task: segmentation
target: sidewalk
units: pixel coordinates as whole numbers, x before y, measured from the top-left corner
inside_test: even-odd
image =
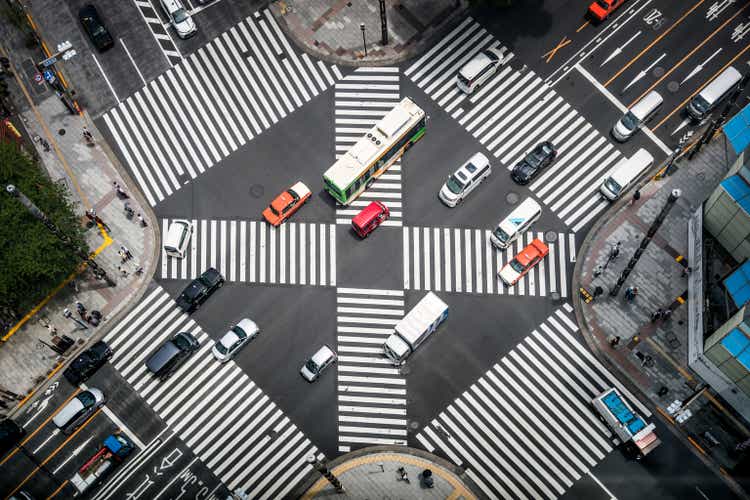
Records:
[[[463,18],[468,8],[468,0],[432,0],[428,2],[417,0],[385,0],[389,43],[383,46],[380,13],[378,0],[361,0],[357,1],[339,0],[332,2],[325,0],[273,0],[269,7],[284,32],[309,54],[331,63],[353,66],[381,66],[395,64],[414,56],[423,51],[442,34],[448,31]],[[364,41],[360,23],[365,23]]]
[[[98,215],[109,226],[110,232],[93,225],[86,233],[89,248],[97,253],[96,261],[117,284],[114,288],[94,278],[90,271],[85,271],[64,283],[8,332],[0,344],[0,370],[4,376],[0,388],[24,396],[18,407],[27,402],[39,386],[51,378],[72,358],[92,342],[101,338],[120,314],[144,293],[154,269],[158,255],[158,234],[153,212],[139,193],[87,116],[72,115],[54,93],[19,87],[24,83],[18,77],[30,61],[40,60],[43,56],[34,49],[28,49],[5,27],[1,52],[9,55],[16,80],[9,82],[13,99],[29,137],[39,136],[49,143],[50,151],[44,151],[39,142],[26,144],[36,148],[41,161],[52,179],[67,186],[72,202],[84,225],[88,222],[83,213],[93,207]],[[123,201],[114,192],[113,181],[117,181],[130,197],[128,201],[135,211],[141,213],[149,226],[143,228],[136,219],[129,220],[124,216]],[[85,329],[72,319],[80,319],[75,306],[76,301],[82,302],[89,312],[96,309],[104,315],[98,327],[90,325]],[[76,343],[61,356],[50,348],[65,334]],[[88,146],[81,134],[84,124],[93,134],[96,142]],[[131,251],[133,258],[123,264],[118,253],[122,245]],[[67,318],[62,313],[67,308],[73,313],[73,318]],[[118,270],[119,265],[125,269],[127,277]],[[140,276],[134,273],[140,267],[144,267]],[[4,411],[13,411],[13,406]]]
[[[591,349],[626,377],[672,425],[680,438],[691,445],[715,471],[726,473],[736,464],[728,451],[747,436],[747,428],[708,393],[689,406],[694,416],[681,425],[669,418],[666,409],[676,399],[685,400],[703,383],[688,368],[687,308],[682,305],[687,298],[687,279],[682,271],[692,264],[684,260],[688,254],[688,219],[719,183],[736,158],[722,135],[706,146],[690,162],[685,157],[673,175],[662,180],[648,182],[640,188],[641,199],[632,204],[632,191],[614,205],[592,228],[579,251],[572,285],[576,315],[587,343]],[[667,199],[670,192],[679,188],[681,194],[616,297],[610,297],[609,293]],[[622,241],[621,253],[597,278],[592,274],[595,269],[606,264],[611,248]],[[587,305],[577,291],[582,287],[592,294],[598,285],[604,293]],[[651,315],[659,308],[673,310],[671,318],[652,322]],[[625,289],[630,286],[638,287],[638,294],[631,303],[624,299]],[[622,339],[614,349],[609,343],[616,335]],[[718,445],[705,436],[706,432],[718,441]],[[659,389],[669,391],[661,397]]]

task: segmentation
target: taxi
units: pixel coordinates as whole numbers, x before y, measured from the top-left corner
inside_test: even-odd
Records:
[[[618,8],[626,1],[624,0],[596,0],[589,5],[588,13],[595,21],[604,21]]]
[[[373,201],[359,212],[352,220],[352,228],[361,238],[365,238],[371,232],[389,218],[390,212],[388,208],[382,203],[378,201]]]
[[[273,200],[269,206],[262,212],[264,219],[273,226],[278,226],[281,224],[299,209],[311,196],[311,191],[305,184],[300,181],[295,184],[290,188],[286,190]]]
[[[549,248],[539,238],[535,239],[509,262],[498,272],[498,276],[507,286],[513,286],[526,274],[545,257],[549,254]]]

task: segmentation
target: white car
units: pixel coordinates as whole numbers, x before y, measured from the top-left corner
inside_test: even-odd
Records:
[[[197,26],[188,12],[180,0],[159,0],[164,11],[167,15],[178,36],[183,39],[188,38],[196,33],[197,33]]]
[[[229,360],[237,354],[239,350],[252,340],[259,334],[259,329],[256,323],[250,319],[244,318],[238,324],[234,326],[217,341],[212,349],[212,352],[216,359],[223,363]]]
[[[53,419],[53,423],[66,434],[70,433],[81,425],[87,419],[100,407],[105,404],[105,397],[101,390],[94,388],[90,388],[80,392],[72,399],[57,413]]]
[[[324,345],[309,359],[305,362],[300,371],[301,375],[309,382],[313,382],[318,379],[320,375],[326,368],[337,360],[337,355],[329,346]]]
[[[458,204],[491,174],[491,167],[488,159],[483,153],[477,152],[453,174],[450,176],[442,187],[438,195],[441,201],[450,207],[454,207]]]
[[[512,54],[505,56],[504,54],[507,49],[504,46],[499,48],[490,48],[482,51],[477,54],[459,70],[456,79],[456,84],[459,89],[466,94],[470,94],[494,75],[499,67],[507,63],[513,57]]]

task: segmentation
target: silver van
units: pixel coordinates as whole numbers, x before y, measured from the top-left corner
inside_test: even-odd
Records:
[[[313,382],[317,380],[322,372],[329,366],[337,361],[337,355],[329,346],[324,345],[310,358],[305,363],[300,370],[302,377],[309,382]]]
[[[449,207],[455,207],[492,173],[491,167],[488,158],[480,152],[477,152],[458,169],[455,173],[448,177],[438,194],[441,201]]]
[[[612,130],[612,134],[615,139],[621,142],[626,141],[654,115],[664,101],[662,97],[657,91],[651,91],[635,104],[628,111],[614,126]]]
[[[197,27],[191,16],[182,3],[181,0],[160,0],[161,6],[163,10],[167,15],[171,24],[180,38],[185,39],[190,37],[197,33]]]
[[[694,120],[701,120],[713,109],[735,88],[742,78],[740,72],[733,67],[729,66],[705,87],[698,94],[692,98],[686,107],[687,112]]]
[[[621,160],[614,168],[611,174],[605,178],[600,187],[600,191],[608,200],[613,201],[619,198],[643,172],[653,165],[654,159],[652,155],[646,150],[641,148],[631,158]]]
[[[509,214],[506,218],[502,220],[491,234],[490,239],[491,243],[498,249],[506,249],[517,239],[519,235],[527,231],[539,218],[542,212],[541,206],[533,199],[530,197],[525,200]]]
[[[184,258],[193,230],[191,222],[187,220],[176,219],[171,224],[164,240],[164,249],[167,255],[178,258]]]
[[[511,59],[512,55],[504,56],[506,49],[504,46],[499,48],[490,48],[482,51],[477,54],[459,70],[456,79],[456,84],[458,88],[466,94],[470,94],[494,75],[499,67],[506,63]]]

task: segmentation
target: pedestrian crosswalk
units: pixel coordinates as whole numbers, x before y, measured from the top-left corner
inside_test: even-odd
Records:
[[[559,95],[532,71],[525,66],[517,69],[508,64],[469,97],[455,86],[455,76],[460,68],[481,50],[501,44],[472,18],[468,18],[407,69],[405,73],[439,105],[463,126],[509,169],[516,165],[536,144],[546,140],[551,141],[558,150],[558,157],[529,187],[533,193],[576,233],[608,205],[597,192],[601,181],[623,156],[604,135],[597,130]]]
[[[560,496],[610,452],[617,443],[612,433],[598,417],[590,403],[591,399],[614,385],[644,417],[652,414],[573,336],[578,329],[571,314],[574,309],[567,303],[551,315],[425,427],[417,436],[417,441],[429,451],[445,456],[455,464],[466,469],[466,473],[488,498],[541,499],[554,499]]]
[[[168,24],[161,19],[156,7],[158,0],[140,0],[134,0],[136,7],[155,38],[159,47],[167,60],[170,66],[173,66],[181,61],[182,56],[167,29]]]
[[[262,221],[201,219],[192,221],[193,234],[184,259],[167,256],[162,247],[161,279],[194,279],[210,266],[220,271],[227,281],[236,282],[302,285],[336,286],[336,243],[335,224],[287,222],[276,228]],[[171,219],[162,219],[162,234],[167,235]]]
[[[314,63],[307,55],[295,52],[268,9],[247,18],[190,55],[105,114],[103,118],[127,165],[152,206],[171,195],[187,182],[204,172],[335,83],[342,75],[336,66],[327,67],[321,62]]]
[[[285,498],[300,481],[314,469],[305,460],[310,455],[323,456],[317,449],[262,390],[254,384],[234,362],[218,363],[210,352],[213,343],[195,322],[177,308],[176,304],[161,287],[156,287],[121,321],[103,339],[115,350],[111,364],[167,425],[171,427],[213,473],[232,491],[238,488],[248,494],[248,498]],[[146,371],[145,360],[160,344],[180,331],[190,332],[200,341],[200,348],[167,380],[159,381]]]
[[[354,447],[373,445],[407,445],[406,392],[406,380],[400,373],[383,355],[382,345],[393,330],[394,325],[404,316],[404,290],[337,288],[338,409],[339,451],[348,453]]]
[[[335,84],[335,146],[337,159],[345,153],[395,106],[400,102],[399,69],[395,67],[360,67],[352,74]],[[401,161],[398,160],[383,174],[356,200],[347,207],[339,206],[336,212],[336,223],[349,225],[353,217],[365,206],[374,201],[380,201],[390,209],[390,219],[382,224],[388,226],[402,226],[402,190]]]
[[[425,290],[465,293],[543,296],[557,292],[562,297],[568,297],[568,276],[572,273],[576,250],[574,233],[552,233],[554,240],[540,232],[529,232],[519,237],[507,250],[497,250],[490,241],[491,230],[485,229],[422,227],[403,227],[404,289]],[[545,241],[550,250],[549,255],[530,271],[513,287],[506,287],[496,274],[500,269],[536,237]]]

